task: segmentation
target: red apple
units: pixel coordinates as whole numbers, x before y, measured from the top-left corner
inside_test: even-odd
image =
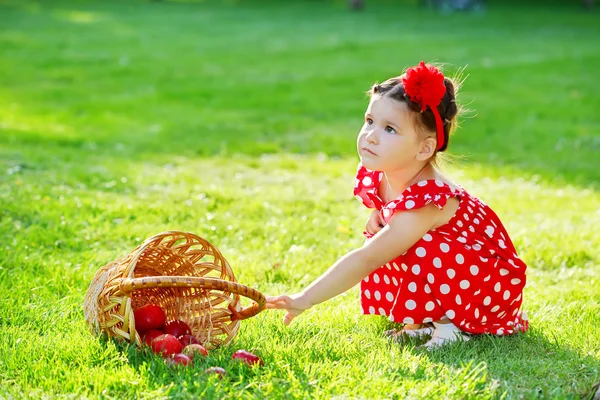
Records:
[[[217,374],[221,380],[224,375],[225,377],[226,372],[223,368],[219,367],[211,367],[205,370],[204,369],[204,373],[209,374]]]
[[[181,365],[186,366],[191,364],[192,363],[192,359],[186,355],[181,353],[177,353],[170,356],[165,360],[168,363],[172,365]]]
[[[254,364],[264,365],[263,361],[256,355],[242,349],[241,349],[237,351],[232,355],[232,359],[236,359],[246,363],[250,365],[256,365]]]
[[[199,344],[191,344],[187,346],[182,350],[182,353],[193,359],[198,355],[204,356],[208,356],[208,352],[206,348]]]
[[[150,346],[153,339],[165,333],[161,330],[155,329],[149,329],[151,330],[146,331],[142,337],[142,339],[146,344]]]
[[[135,327],[138,333],[147,331],[151,329],[162,329],[165,323],[166,317],[164,310],[160,306],[152,304],[148,304],[138,309],[134,312]]]
[[[165,334],[159,336],[152,340],[151,345],[153,352],[160,353],[164,356],[179,353],[181,352],[183,347],[179,341],[175,336],[169,334]]]
[[[179,337],[178,338],[178,339],[181,343],[183,347],[185,347],[191,344],[201,344],[200,342],[195,336],[191,335],[183,335]]]
[[[191,335],[192,333],[190,327],[184,322],[180,320],[175,320],[167,323],[164,329],[165,333],[178,337],[186,335]]]

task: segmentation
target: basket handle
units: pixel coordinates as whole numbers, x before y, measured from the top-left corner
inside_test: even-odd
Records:
[[[124,294],[128,294],[138,289],[164,287],[184,287],[205,288],[211,290],[220,290],[229,292],[247,297],[255,302],[239,311],[237,311],[229,305],[229,309],[232,313],[231,320],[243,320],[254,316],[264,309],[266,301],[265,296],[260,292],[254,289],[236,282],[232,282],[216,278],[209,278],[182,276],[155,276],[157,277],[127,278],[122,280],[120,287]]]

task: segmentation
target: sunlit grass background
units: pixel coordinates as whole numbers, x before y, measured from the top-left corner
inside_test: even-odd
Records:
[[[598,13],[585,13],[575,5],[491,2],[487,14],[440,14],[403,1],[368,1],[364,12],[350,12],[343,1],[156,2],[144,1],[11,1],[0,2],[0,397],[180,398],[574,398],[590,396],[592,385],[600,380],[600,193],[600,95],[597,72],[600,68],[600,26]],[[456,160],[446,168],[449,175],[493,207],[503,220],[529,270],[524,304],[532,323],[527,335],[497,339],[484,337],[431,354],[386,341],[381,333],[389,326],[383,319],[359,315],[357,288],[312,309],[287,328],[280,323],[281,314],[267,311],[245,322],[231,346],[214,351],[201,365],[182,371],[168,369],[158,357],[96,339],[87,331],[82,312],[83,296],[96,270],[164,229],[191,231],[208,239],[225,254],[239,281],[272,295],[302,289],[343,254],[360,245],[367,212],[351,195],[357,160],[353,146],[366,104],[364,90],[422,60],[442,63],[450,76],[465,67],[460,99],[470,110],[449,147]],[[254,351],[265,359],[265,367],[251,370],[228,360],[238,347]],[[215,364],[228,369],[228,380],[207,379],[200,371]]]

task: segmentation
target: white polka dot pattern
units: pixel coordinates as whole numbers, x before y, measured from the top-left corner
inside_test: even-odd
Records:
[[[441,210],[451,196],[460,200],[458,209],[448,223],[423,234],[413,246],[360,281],[362,313],[382,316],[401,323],[420,323],[449,318],[464,331],[472,333],[491,333],[497,335],[504,335],[528,329],[528,322],[520,309],[522,301],[522,291],[526,281],[525,276],[526,266],[518,256],[503,225],[487,205],[460,188],[454,190],[441,180],[422,180],[406,189],[397,199],[384,203],[378,190],[383,176],[382,171],[370,171],[360,164],[354,184],[354,195],[370,209],[379,209],[386,224],[395,214],[408,210],[415,210],[432,203]],[[367,238],[373,237],[365,232]]]

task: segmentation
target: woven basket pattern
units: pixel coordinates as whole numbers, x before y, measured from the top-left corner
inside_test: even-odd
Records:
[[[141,337],[135,328],[134,311],[147,304],[157,304],[165,310],[167,320],[184,320],[204,346],[211,349],[227,343],[232,340],[238,331],[241,320],[255,315],[264,308],[265,298],[259,291],[237,283],[231,267],[216,247],[206,240],[192,233],[172,231],[158,234],[148,239],[130,253],[109,263],[97,271],[88,289],[84,304],[85,318],[92,331],[98,334],[105,333],[110,336],[142,345]],[[255,302],[243,310],[240,304],[240,295],[248,297]]]

